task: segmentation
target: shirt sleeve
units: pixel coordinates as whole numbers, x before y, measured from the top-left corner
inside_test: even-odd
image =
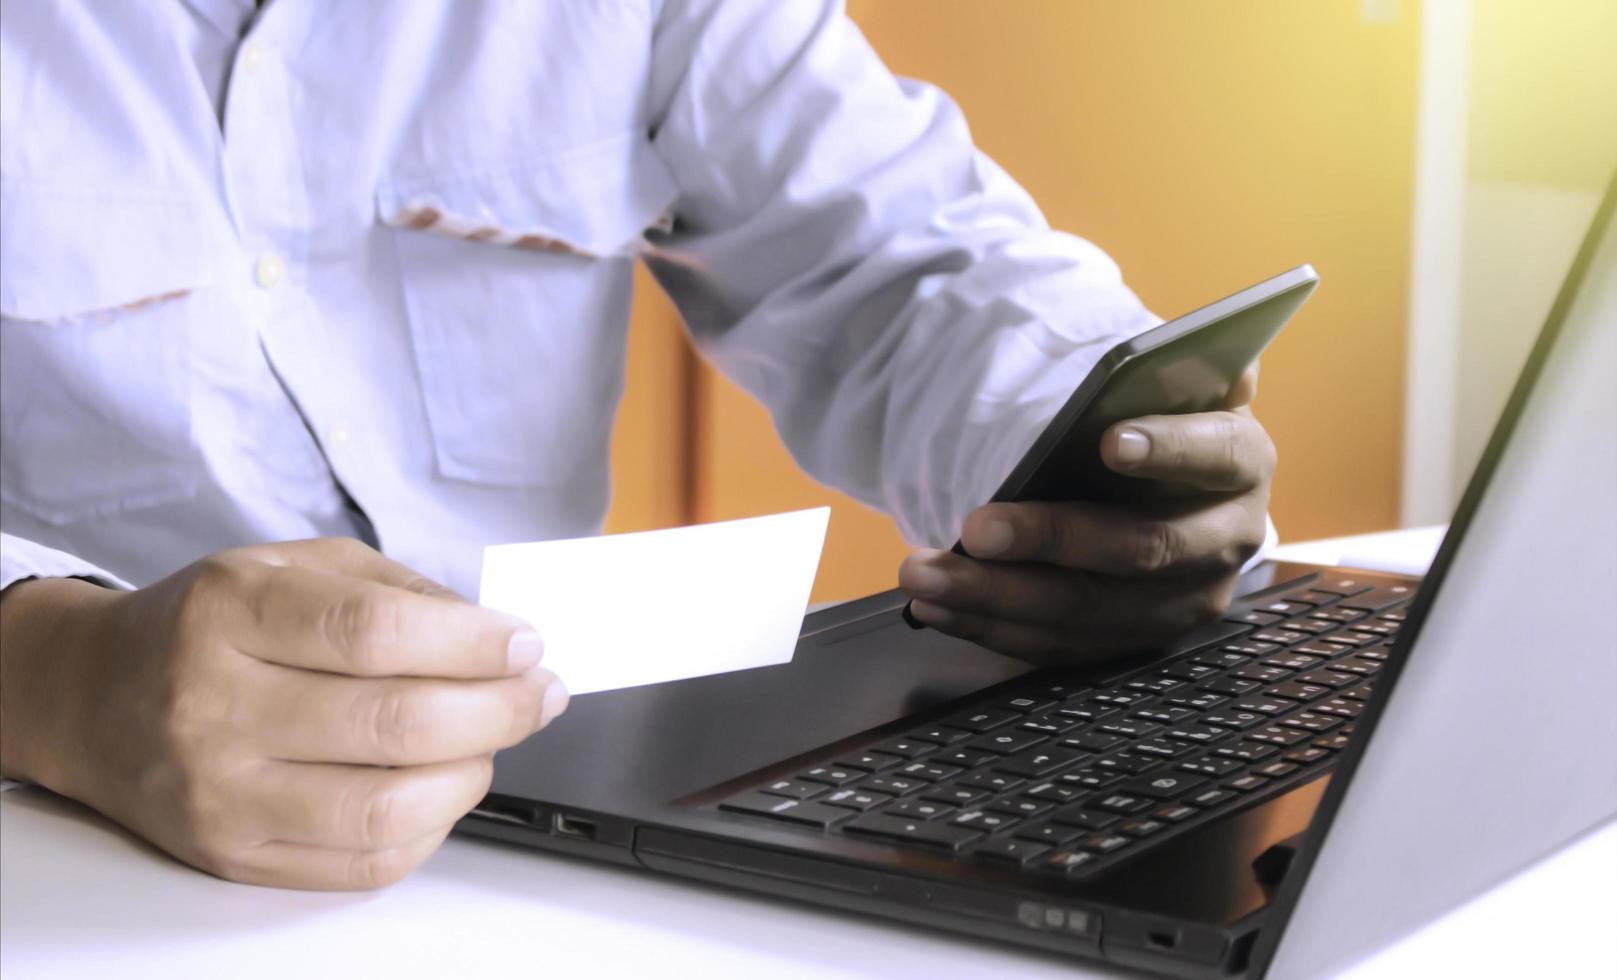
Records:
[[[678,306],[703,355],[769,408],[788,449],[809,474],[893,515],[910,541],[943,545],[957,538],[966,512],[986,500],[1092,365],[1114,343],[1157,324],[1101,250],[1078,237],[1051,230],[1028,194],[974,145],[959,109],[935,87],[893,77],[837,3],[668,0],[654,40],[651,86],[653,145],[680,188],[672,231],[656,238],[647,263]]]
[[[93,564],[61,551],[13,535],[0,533],[0,592],[19,581],[32,578],[64,578],[73,577],[91,580],[110,588],[127,589],[134,588],[129,583]]]

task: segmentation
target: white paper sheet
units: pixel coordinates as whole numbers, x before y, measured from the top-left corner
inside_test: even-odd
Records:
[[[484,551],[480,603],[526,619],[539,631],[546,645],[542,666],[556,672],[574,695],[790,662],[792,658],[823,545],[830,509],[822,508],[733,521],[656,531],[487,547]]]

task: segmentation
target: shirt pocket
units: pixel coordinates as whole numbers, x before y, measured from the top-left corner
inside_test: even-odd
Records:
[[[397,171],[377,191],[378,216],[390,229],[396,248],[401,286],[439,473],[447,478],[500,486],[554,486],[604,468],[613,415],[622,390],[625,339],[632,286],[632,262],[648,230],[664,225],[676,186],[644,135],[634,133],[508,163],[452,173]]]
[[[43,188],[9,179],[0,185],[0,468],[0,499],[42,521],[58,525],[188,498],[197,492],[198,464],[191,433],[190,342],[197,290],[206,280],[207,252],[197,237],[197,209],[181,198]]]

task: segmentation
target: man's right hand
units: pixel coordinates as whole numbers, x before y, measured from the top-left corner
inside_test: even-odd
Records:
[[[533,628],[515,618],[473,605],[359,543],[343,538],[248,547],[210,556],[147,588],[121,593],[76,580],[21,581],[0,595],[0,705],[0,770],[85,802],[188,863],[226,878],[259,884],[322,889],[371,889],[400,879],[436,849],[454,822],[481,799],[490,785],[493,751],[518,743],[565,710],[568,693],[553,674],[537,666],[543,647]]]

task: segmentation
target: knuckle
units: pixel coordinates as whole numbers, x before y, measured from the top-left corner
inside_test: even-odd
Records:
[[[386,850],[356,851],[350,855],[344,881],[347,887],[356,890],[371,890],[394,884],[406,876],[414,865],[411,855],[401,848],[394,848]]]
[[[320,623],[322,637],[329,647],[337,651],[350,668],[361,674],[386,673],[389,653],[397,643],[401,630],[400,618],[397,606],[368,593],[344,595],[324,610]]]
[[[374,698],[367,723],[368,735],[380,760],[395,760],[413,758],[431,741],[434,728],[431,708],[428,702],[415,696],[408,689],[390,688]]]
[[[379,788],[363,794],[358,801],[357,831],[363,847],[373,850],[385,849],[403,842],[406,835],[408,812],[401,799],[400,792],[394,788]]]
[[[1172,567],[1177,561],[1182,548],[1178,533],[1170,521],[1151,520],[1140,523],[1136,532],[1131,562],[1136,571],[1147,573],[1157,573]]]

